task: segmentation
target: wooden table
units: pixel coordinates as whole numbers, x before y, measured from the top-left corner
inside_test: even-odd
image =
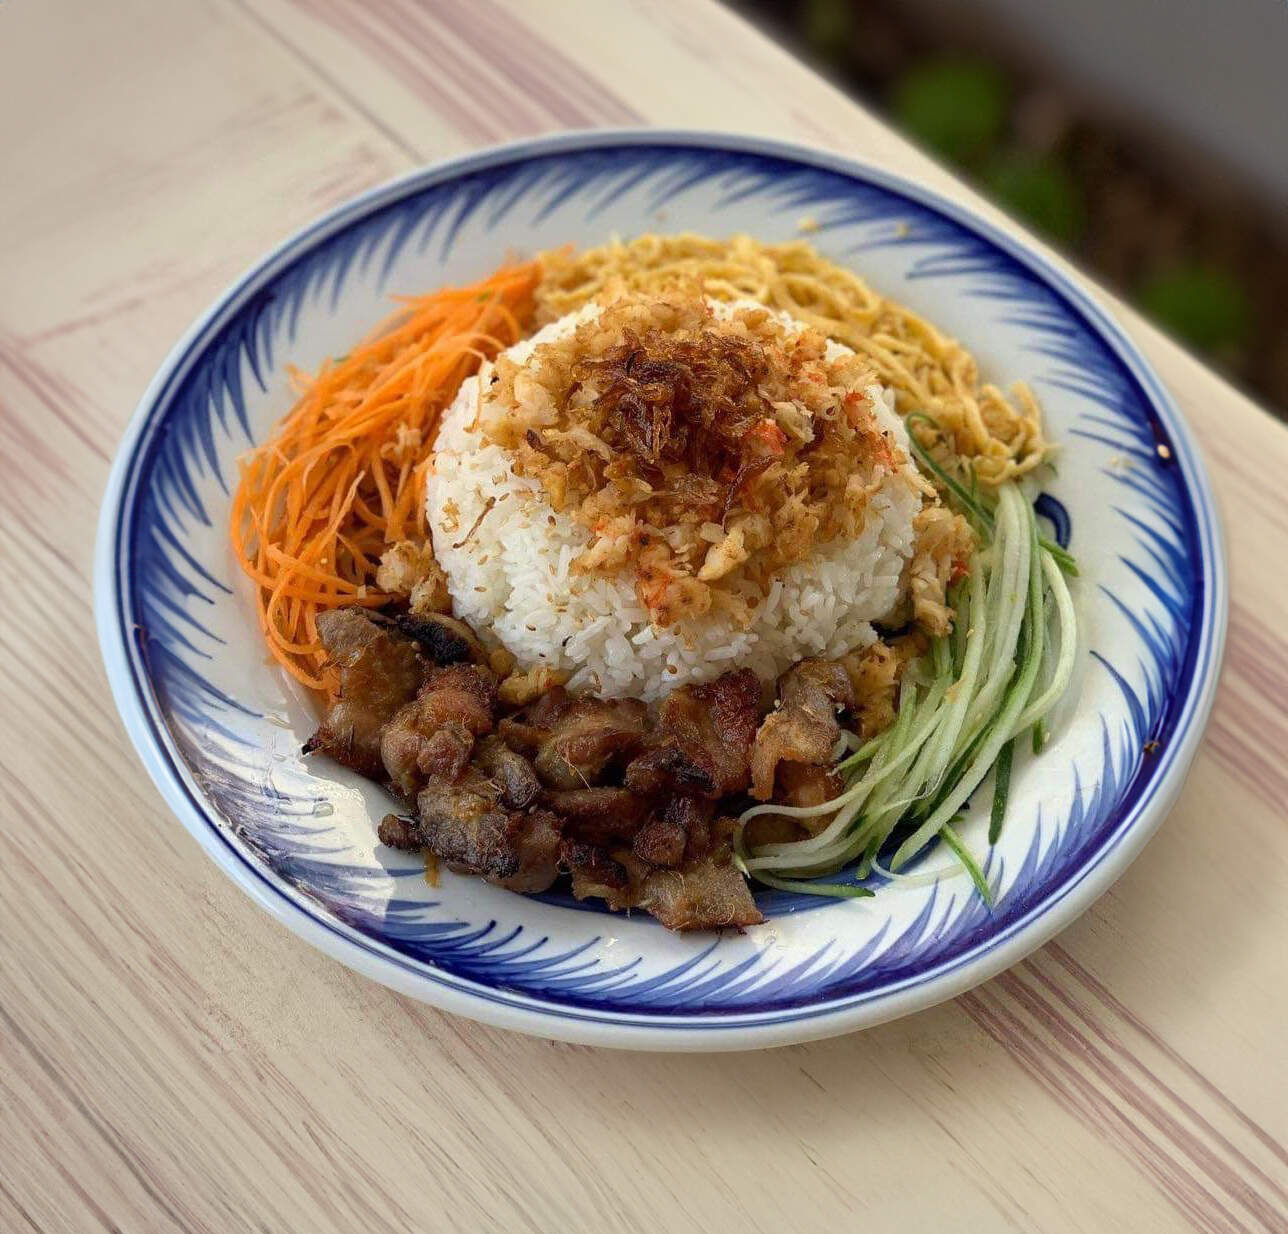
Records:
[[[180,331],[248,262],[319,211],[407,168],[485,143],[562,127],[647,123],[708,126],[798,139],[875,160],[980,207],[972,193],[734,16],[706,0],[443,0],[11,0],[0,5],[0,486],[2,859],[0,866],[0,1228],[4,1231],[740,1231],[828,1230],[1263,1231],[1288,1229],[1287,985],[1288,917],[1288,642],[1284,634],[1288,432],[1120,305],[1115,308],[1176,395],[1203,443],[1225,516],[1235,598],[1224,678],[1208,737],[1179,806],[1130,872],[1082,920],[1026,963],[952,1003],[860,1035],[754,1055],[692,1057],[621,1054],[531,1040],[442,1015],[352,974],[270,922],[204,858],[149,785],[113,713],[91,625],[90,554],[107,465],[136,399]]]

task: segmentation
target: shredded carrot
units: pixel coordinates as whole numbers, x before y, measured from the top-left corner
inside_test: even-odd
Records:
[[[400,308],[347,356],[324,365],[314,378],[290,371],[300,398],[269,439],[239,459],[239,479],[231,508],[230,537],[240,565],[255,584],[260,625],[273,657],[306,687],[331,692],[336,685],[315,628],[318,612],[343,605],[381,606],[390,599],[375,588],[375,571],[385,547],[407,538],[425,538],[425,479],[439,417],[467,376],[520,337],[532,315],[539,268],[536,262],[506,266],[476,284],[399,300]]]

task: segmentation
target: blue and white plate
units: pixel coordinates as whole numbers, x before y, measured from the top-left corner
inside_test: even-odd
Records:
[[[275,917],[330,955],[397,990],[493,1024],[586,1043],[661,1049],[731,1049],[786,1043],[871,1025],[953,996],[1007,967],[1074,919],[1119,876],[1176,800],[1212,700],[1226,624],[1226,577],[1213,502],[1192,438],[1169,396],[1121,330],[1058,270],[1005,234],[931,192],[848,160],[786,145],[710,133],[567,134],[488,151],[418,172],[345,205],[280,246],[239,281],[178,344],[142,400],[117,457],[103,509],[95,570],[98,629],[117,705],[145,765],[173,810],[222,869]],[[772,893],[760,898],[768,920],[740,935],[672,935],[645,915],[617,916],[555,896],[526,898],[448,873],[430,887],[418,858],[378,846],[373,824],[390,805],[376,787],[299,750],[316,722],[308,701],[267,664],[248,590],[226,543],[233,461],[289,408],[288,363],[308,369],[345,350],[387,312],[389,296],[477,278],[511,254],[647,231],[749,232],[768,242],[792,239],[808,216],[813,244],[969,345],[992,381],[1031,383],[1063,448],[1048,500],[1083,568],[1076,592],[1086,648],[1044,754],[1017,760],[1005,832],[987,867],[1001,899],[991,910],[961,876],[883,885],[872,899],[834,903]],[[967,826],[968,843],[984,850],[983,819]],[[944,854],[931,854],[921,870],[954,869]]]

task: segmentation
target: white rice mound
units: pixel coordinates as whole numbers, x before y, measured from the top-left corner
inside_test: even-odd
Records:
[[[653,702],[681,685],[709,680],[732,668],[749,667],[768,683],[804,656],[835,657],[875,641],[872,623],[890,615],[902,598],[899,579],[914,548],[914,521],[922,501],[912,461],[886,479],[871,499],[864,528],[856,540],[834,540],[780,573],[747,629],[723,615],[657,630],[636,597],[633,578],[580,574],[570,568],[590,538],[570,515],[553,512],[536,480],[515,476],[504,448],[483,443],[475,424],[481,385],[486,391],[492,368],[486,364],[479,375],[466,380],[441,421],[426,498],[436,558],[446,574],[456,613],[492,645],[503,644],[524,669],[543,665],[570,672],[569,688],[611,697],[632,696]],[[506,355],[522,364],[539,344],[564,337],[601,310],[592,303],[509,348]],[[874,384],[866,388],[880,422],[908,454],[908,439],[889,390]],[[757,303],[712,304],[720,317]],[[830,341],[828,358],[849,354],[849,349]],[[781,314],[786,329],[804,329],[800,322]]]

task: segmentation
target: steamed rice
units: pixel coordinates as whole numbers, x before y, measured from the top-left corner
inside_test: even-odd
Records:
[[[590,532],[570,515],[553,510],[536,480],[515,475],[507,450],[484,441],[476,425],[481,398],[486,401],[492,365],[485,365],[478,376],[465,381],[441,422],[426,498],[436,557],[445,573],[457,616],[505,646],[523,669],[543,665],[568,672],[570,689],[655,700],[679,685],[710,680],[732,667],[749,667],[768,682],[804,656],[834,657],[875,641],[872,623],[888,617],[902,601],[901,579],[915,544],[914,520],[922,506],[921,488],[911,461],[885,477],[871,498],[860,535],[817,546],[812,555],[782,570],[745,625],[724,614],[656,629],[638,598],[632,577],[584,574],[571,568],[590,540]],[[592,303],[548,326],[503,354],[522,364],[538,345],[565,337],[601,309]],[[890,391],[876,385],[865,388],[880,424],[907,454],[908,442]],[[753,302],[713,305],[716,315],[726,317]],[[850,354],[846,347],[829,341],[828,358]],[[783,316],[786,329],[799,330],[802,324]]]

